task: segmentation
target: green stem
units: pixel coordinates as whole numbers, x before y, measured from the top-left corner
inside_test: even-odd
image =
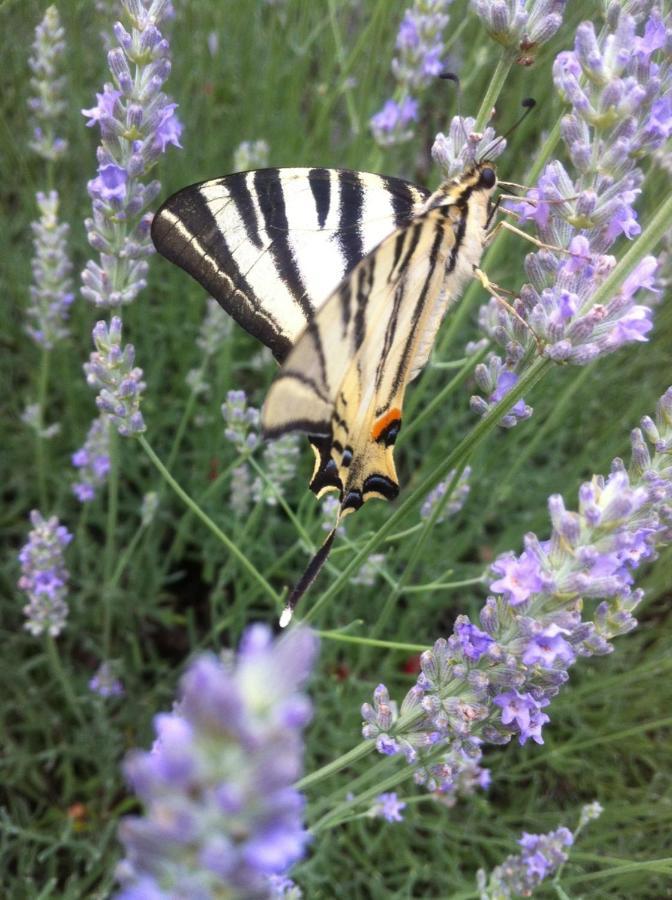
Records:
[[[270,598],[279,606],[281,598],[254,565],[236,545],[228,535],[224,533],[181,487],[168,470],[149,444],[142,433],[138,438],[140,444],[150,460],[168,484],[186,505],[206,526],[221,542]]]
[[[404,652],[417,653],[423,652],[427,649],[427,645],[411,644],[362,637],[336,631],[315,631],[322,638],[339,642],[350,643]]]
[[[38,485],[40,506],[47,515],[48,494],[46,473],[47,467],[45,440],[42,433],[45,426],[45,411],[47,399],[51,351],[43,346],[41,352],[40,367],[39,371],[37,403],[38,409],[36,443],[36,459],[38,478]]]
[[[83,723],[84,719],[77,703],[77,699],[72,689],[72,686],[62,665],[59,652],[54,639],[51,635],[46,634],[46,646],[49,662],[56,679],[61,685],[65,699],[72,712],[79,722]]]
[[[508,75],[513,64],[514,58],[510,53],[504,50],[498,62],[480,107],[473,130],[476,132],[483,132],[491,117],[493,107],[494,107]]]
[[[294,788],[301,791],[313,786],[328,777],[338,772],[368,755],[375,749],[375,744],[373,740],[365,740],[346,753],[329,763],[323,766],[299,780],[294,784]]]
[[[423,524],[423,528],[413,547],[409,558],[397,583],[388,596],[376,623],[375,631],[380,634],[384,629],[391,615],[397,600],[414,571],[423,548],[430,534],[434,528],[443,509],[452,495],[466,465],[466,459],[464,464],[456,470],[443,496],[435,505],[431,513]]]
[[[176,431],[166,464],[167,469],[172,470],[178,452],[189,420],[196,401],[196,392],[192,390],[189,395]]]
[[[347,62],[344,46],[339,29],[334,0],[328,0],[329,15],[331,28],[334,40],[336,51],[336,58],[338,62],[340,74],[343,84],[343,92],[345,96],[347,110],[352,134],[356,136],[360,133],[361,129],[353,94],[353,88],[348,84],[346,76]]]
[[[552,364],[549,360],[536,359],[510,392],[492,409],[479,422],[441,463],[412,490],[378,530],[351,559],[344,569],[324,593],[306,613],[304,621],[312,620],[322,607],[330,601],[347,583],[352,573],[357,570],[373,551],[378,547],[385,537],[395,529],[406,514],[441,480],[450,469],[458,466],[468,459],[470,454],[497,425],[502,416],[527,392],[544,376]]]
[[[107,486],[107,506],[106,529],[103,565],[104,578],[103,597],[103,649],[104,659],[108,658],[110,653],[112,624],[113,602],[112,578],[116,553],[116,536],[118,513],[119,475],[119,435],[114,428],[110,426],[110,440],[109,445],[110,467]]]
[[[404,593],[422,593],[426,591],[447,590],[455,590],[463,587],[484,584],[484,575],[477,576],[479,577],[452,582],[432,582],[422,585],[411,585],[404,588]]]
[[[145,524],[141,524],[137,529],[131,540],[122,553],[112,574],[109,584],[109,591],[113,593],[127,565],[136,549],[139,542],[146,528]]]

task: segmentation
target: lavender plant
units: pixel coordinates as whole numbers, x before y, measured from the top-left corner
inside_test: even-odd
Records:
[[[412,124],[417,121],[419,113],[419,96],[444,68],[444,32],[449,21],[447,10],[452,0],[415,0],[414,5],[406,10],[399,29],[396,41],[397,56],[392,60],[392,70],[398,85],[393,98],[387,100],[382,109],[371,118],[371,128],[374,139],[383,147],[409,140],[413,135]]]
[[[113,316],[109,326],[103,320],[97,323],[93,332],[96,349],[90,356],[89,362],[84,365],[87,383],[98,392],[96,403],[99,410],[108,417],[109,421],[123,437],[140,434],[145,431],[145,423],[139,407],[142,393],[146,387],[142,370],[134,365],[135,351],[132,344],[121,346],[122,325],[120,317]]]
[[[64,629],[68,613],[66,598],[69,575],[64,558],[64,550],[73,537],[54,515],[46,520],[37,509],[30,513],[30,520],[33,527],[19,555],[22,573],[18,583],[20,590],[27,593],[29,603],[23,609],[27,619],[24,627],[34,636],[46,633],[52,637],[58,636]]]
[[[72,485],[73,492],[79,501],[83,503],[93,501],[97,491],[105,482],[110,469],[110,424],[107,412],[102,412],[91,425],[84,445],[73,454],[71,458],[72,465],[78,470],[79,480]]]
[[[59,222],[59,196],[55,190],[45,194],[39,191],[36,197],[41,219],[32,224],[34,237],[33,280],[30,290],[30,303],[27,310],[28,320],[26,331],[35,343],[49,351],[58,343],[68,337],[67,323],[74,296],[70,274],[72,269],[67,248],[68,223]]]
[[[82,274],[82,295],[100,308],[117,308],[132,302],[146,285],[147,257],[154,252],[149,235],[152,214],[147,210],[160,191],[159,181],[143,182],[157,161],[170,145],[178,146],[182,128],[175,111],[177,105],[161,90],[170,72],[169,44],[159,28],[170,7],[165,0],[124,0],[123,8],[130,30],[120,21],[113,28],[118,45],[109,51],[107,58],[113,81],[105,84],[95,106],[82,111],[88,118],[87,125],[100,127],[101,142],[97,152],[98,172],[88,183],[88,192],[92,202],[93,215],[85,221],[89,243],[99,254],[99,263],[89,259]]]
[[[526,535],[524,552],[503,554],[492,564],[491,592],[475,625],[467,616],[459,615],[449,639],[440,638],[421,658],[422,673],[397,710],[383,684],[376,689],[373,705],[363,704],[363,737],[374,740],[378,751],[386,755],[403,754],[415,771],[415,779],[432,791],[452,791],[456,776],[455,766],[446,766],[445,753],[461,752],[470,763],[480,760],[482,742],[505,744],[515,735],[522,745],[530,739],[543,744],[542,729],[550,720],[545,710],[569,677],[568,670],[579,658],[611,653],[612,639],[637,627],[633,613],[644,593],[632,588],[634,571],[672,538],[672,387],[659,400],[655,421],[646,416],[632,434],[632,459],[629,469],[617,458],[608,477],[596,476],[580,488],[578,512],[568,512],[560,496],[549,497],[549,510],[553,529],[550,538],[541,541],[533,534]],[[585,601],[597,599],[593,620],[582,617]]]
[[[309,837],[302,823],[303,797],[291,784],[301,774],[303,751],[302,731],[311,718],[311,705],[302,689],[317,656],[317,638],[307,629],[293,629],[275,642],[266,626],[257,625],[247,629],[235,658],[221,660],[209,654],[196,658],[182,679],[180,701],[172,713],[159,715],[155,721],[157,739],[151,752],[133,751],[125,763],[126,775],[145,806],[145,817],[126,817],[119,830],[127,854],[116,874],[122,886],[118,900],[151,896],[213,897],[218,896],[270,896],[269,877],[285,875],[290,866],[304,855]]]
[[[58,135],[67,107],[65,96],[66,79],[64,74],[65,36],[57,8],[53,5],[48,7],[42,20],[35,30],[35,36],[33,44],[33,54],[29,59],[29,65],[32,73],[30,84],[34,94],[27,102],[33,118],[33,136],[30,146],[32,150],[44,159],[51,163],[60,159],[67,153],[68,143],[66,139]]]
[[[526,258],[525,269],[530,282],[522,287],[513,304],[516,316],[495,299],[481,309],[480,322],[485,334],[505,350],[505,359],[493,357],[476,370],[477,383],[490,396],[472,398],[472,407],[482,415],[496,403],[505,377],[511,386],[529,365],[537,342],[542,344],[542,355],[556,362],[582,365],[630,343],[647,340],[655,297],[657,261],[652,255],[644,255],[606,302],[595,302],[596,294],[616,265],[617,258],[606,253],[620,238],[632,239],[641,233],[634,204],[641,190],[644,175],[639,160],[664,144],[672,132],[672,108],[669,101],[671,72],[669,50],[672,33],[655,7],[643,21],[614,3],[609,8],[607,26],[598,37],[591,22],[583,22],[577,30],[574,50],[558,54],[552,71],[560,96],[571,104],[571,111],[559,123],[574,175],[557,159],[547,164],[537,184],[522,202],[510,205],[520,224],[533,222],[544,247]],[[513,412],[509,424],[526,417]]]
[[[562,826],[546,834],[537,835],[524,833],[518,843],[522,848],[521,854],[509,856],[487,876],[485,870],[479,870],[477,877],[477,884],[480,894],[480,900],[506,900],[518,896],[522,897],[531,896],[542,882],[552,875],[558,876],[569,857],[569,853],[579,834],[588,822],[599,817],[603,811],[599,803],[594,802],[582,808],[579,822],[574,832]]]

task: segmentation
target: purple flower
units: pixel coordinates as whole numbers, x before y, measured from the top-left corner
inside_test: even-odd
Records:
[[[533,222],[540,239],[550,247],[525,257],[527,282],[512,303],[515,315],[494,299],[481,309],[480,323],[487,336],[505,349],[506,359],[500,366],[518,375],[525,370],[540,345],[542,354],[555,362],[582,365],[628,344],[646,341],[652,326],[652,306],[657,289],[654,277],[658,261],[652,256],[645,257],[616,293],[597,304],[594,298],[618,260],[608,252],[616,241],[620,255],[623,239],[635,240],[641,231],[635,206],[644,177],[639,162],[665,143],[672,131],[672,69],[664,63],[663,47],[672,39],[672,30],[655,9],[644,23],[625,7],[615,8],[599,37],[592,23],[584,22],[577,29],[574,49],[557,55],[553,71],[556,88],[572,108],[561,120],[561,133],[572,164],[567,168],[556,159],[547,164],[536,185],[509,208],[519,215],[519,223]],[[488,400],[478,396],[470,402],[477,413],[489,410]],[[495,375],[494,369],[479,387],[487,398]]]
[[[58,636],[65,626],[68,610],[66,600],[69,575],[64,561],[63,552],[72,539],[71,535],[55,516],[45,520],[38,510],[33,510],[30,515],[32,528],[27,542],[18,554],[22,573],[17,586],[28,595],[29,602],[23,609],[27,619],[24,627],[33,635],[37,636],[45,632],[54,637]]]
[[[259,444],[260,438],[258,431],[260,419],[260,412],[256,407],[248,406],[246,392],[242,390],[228,390],[225,403],[221,404],[221,413],[226,425],[224,436],[233,444],[239,453],[252,450]]]
[[[89,682],[89,689],[93,692],[104,698],[124,695],[124,690],[123,685],[119,679],[115,677],[112,667],[109,663],[103,662]]]
[[[396,43],[398,53],[392,61],[392,70],[399,86],[394,99],[387,100],[382,109],[371,118],[371,127],[374,138],[380,145],[387,146],[405,141],[413,135],[408,126],[418,118],[419,106],[417,94],[433,80],[443,69],[443,32],[449,20],[446,10],[452,0],[434,0],[430,5],[420,0],[415,0],[413,6],[405,11],[399,30]]]
[[[36,198],[41,218],[32,224],[33,233],[34,257],[32,261],[33,283],[30,289],[30,303],[27,309],[28,323],[25,330],[37,344],[49,350],[70,334],[66,325],[74,297],[70,275],[72,266],[68,256],[67,241],[69,226],[59,222],[59,196],[55,190],[47,194],[38,192]]]
[[[530,897],[542,881],[557,871],[568,860],[568,854],[565,848],[572,846],[575,836],[565,827],[561,827],[547,834],[534,835],[524,832],[518,843],[522,848],[522,853],[509,856],[487,876],[484,870],[479,870],[477,880],[481,900],[498,900],[514,896]]]
[[[265,445],[263,455],[263,466],[267,476],[266,480],[259,478],[255,479],[251,487],[252,497],[255,502],[263,502],[270,506],[275,506],[278,502],[278,495],[282,496],[285,484],[292,481],[295,476],[300,454],[299,440],[297,433],[290,433],[270,442]]]
[[[143,373],[141,369],[134,366],[135,352],[132,344],[121,347],[122,323],[118,317],[113,317],[109,326],[102,320],[94,325],[93,334],[96,351],[91,353],[89,362],[84,364],[87,383],[99,392],[95,402],[101,413],[106,414],[121,436],[129,436],[141,433],[145,430],[145,424],[139,407],[142,393],[146,385],[142,379]]]
[[[478,395],[470,397],[470,407],[483,417],[510,392],[519,380],[519,376],[514,372],[505,368],[500,358],[494,354],[490,354],[485,363],[477,364],[474,375],[477,385],[487,396],[487,401]],[[521,397],[500,420],[499,425],[504,428],[509,428],[532,415],[533,410]]]
[[[101,142],[97,155],[98,174],[87,183],[93,214],[85,223],[90,244],[100,255],[99,262],[90,259],[82,275],[82,295],[99,307],[115,308],[132,302],[146,283],[147,257],[154,252],[149,233],[151,214],[147,211],[161,189],[158,181],[142,182],[169,145],[180,146],[181,124],[175,113],[176,106],[161,89],[170,71],[169,46],[158,27],[170,12],[167,4],[158,0],[147,5],[139,0],[124,0],[124,8],[131,25],[130,33],[119,21],[113,30],[119,45],[108,52],[108,64],[114,83],[105,84],[101,93],[96,93],[97,105],[83,111],[89,127],[100,126]]]
[[[36,28],[32,55],[28,61],[32,72],[30,84],[34,94],[27,102],[33,118],[33,139],[30,143],[31,149],[44,159],[53,162],[63,157],[68,149],[68,142],[57,134],[67,108],[65,97],[66,90],[65,79],[61,72],[66,47],[64,39],[64,33],[57,8],[53,5],[48,7],[41,22]]]
[[[519,742],[523,745],[530,736],[536,743],[543,744],[543,740],[541,736],[541,727],[551,719],[545,714],[540,712],[541,707],[548,705],[550,701],[546,699],[537,702],[529,692],[522,694],[515,689],[508,692],[497,695],[493,698],[493,703],[502,709],[501,718],[503,725],[513,725],[515,730],[519,732]]]
[[[110,439],[109,420],[106,413],[101,413],[91,424],[84,445],[73,454],[71,458],[72,465],[79,470],[79,481],[73,485],[73,492],[80,502],[89,502],[94,499],[97,490],[105,483],[110,467],[109,443]]]
[[[467,659],[475,661],[485,654],[494,641],[489,635],[472,624],[467,622],[461,622],[455,626],[455,633],[460,643],[463,653]]]
[[[531,3],[523,3],[516,0],[471,0],[471,8],[482,21],[489,35],[498,43],[518,52],[516,61],[523,65],[531,65],[538,48],[552,37],[561,25],[566,0],[535,0]]]
[[[388,822],[399,822],[403,820],[402,812],[408,804],[398,799],[396,792],[381,793],[376,799],[376,803],[373,808],[373,815],[382,817]]]
[[[486,158],[494,161],[506,149],[506,139],[497,136],[494,129],[488,125],[483,132],[474,132],[476,118],[455,116],[451,120],[448,135],[438,132],[431,149],[431,154],[435,162],[441,167],[446,178],[454,178],[477,161]]]
[[[556,660],[566,666],[574,662],[575,656],[574,650],[562,634],[570,634],[569,629],[562,629],[554,623],[551,624],[534,635],[528,644],[522,656],[522,662],[527,666],[538,664],[545,668],[553,668]]]
[[[596,476],[580,487],[578,512],[568,510],[559,495],[551,495],[548,504],[552,528],[550,537],[542,542],[533,534],[526,534],[522,554],[504,553],[492,564],[491,595],[481,610],[478,628],[465,616],[457,616],[451,637],[437,639],[432,648],[421,655],[421,674],[398,708],[383,684],[376,688],[372,703],[362,705],[363,737],[374,741],[377,750],[386,755],[402,754],[414,768],[415,781],[453,801],[457,795],[488,784],[479,765],[482,743],[506,744],[515,735],[522,745],[529,740],[543,744],[542,730],[550,718],[544,711],[569,678],[568,670],[579,658],[610,653],[612,639],[637,627],[633,614],[644,593],[632,587],[634,571],[645,561],[655,558],[657,548],[672,541],[672,386],[659,400],[655,419],[646,416],[631,435],[632,461],[628,471],[620,459],[614,460],[609,477]]]
[[[525,551],[517,558],[513,553],[502,554],[492,566],[493,571],[501,576],[498,580],[491,582],[490,589],[495,592],[503,594],[510,605],[514,607],[526,602],[532,594],[544,589],[545,580],[539,564],[539,560],[532,554]]]
[[[471,467],[466,466],[454,487],[448,502],[443,504],[443,509],[434,523],[438,524],[455,515],[462,509],[470,491],[469,479],[471,474]],[[432,515],[434,510],[444,497],[455,475],[455,470],[451,470],[443,481],[438,484],[426,497],[421,507],[420,515],[422,519],[427,519]]]
[[[302,824],[304,799],[291,785],[301,775],[303,751],[302,730],[311,718],[310,702],[301,689],[310,674],[317,652],[317,639],[307,628],[294,628],[275,641],[269,629],[258,624],[245,633],[236,658],[224,663],[210,654],[195,659],[182,679],[180,700],[173,712],[155,718],[156,740],[151,752],[133,751],[125,761],[125,774],[143,803],[145,815],[124,818],[118,833],[127,853],[116,874],[123,887],[117,897],[152,896],[151,891],[169,891],[172,896],[267,896],[269,875],[283,876],[304,855],[309,836]]]
[[[391,99],[386,102],[382,110],[373,116],[371,120],[372,131],[377,142],[384,146],[399,142],[411,136],[408,126],[411,122],[417,119],[418,111],[418,102],[410,97],[406,97],[400,104]]]

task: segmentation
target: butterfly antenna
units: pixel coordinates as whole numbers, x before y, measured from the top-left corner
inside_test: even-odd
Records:
[[[329,555],[338,527],[338,521],[330,532],[322,545],[313,556],[304,573],[290,594],[280,617],[279,624],[281,628],[286,627],[291,620],[295,609],[299,601],[315,580],[321,570]]]
[[[488,156],[498,144],[507,139],[517,127],[519,127],[536,105],[536,101],[530,97],[524,99],[521,104],[524,109],[522,114],[505,133],[494,140],[483,152],[481,162],[488,159]]]
[[[451,81],[456,84],[457,102],[457,114],[463,133],[465,143],[468,147],[469,140],[469,136],[466,130],[461,112],[461,97],[462,99],[461,84],[459,78],[456,74],[448,71],[446,71],[439,74],[439,78]]]

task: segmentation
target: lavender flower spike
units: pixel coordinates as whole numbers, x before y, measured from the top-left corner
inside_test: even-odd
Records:
[[[65,90],[65,79],[61,72],[62,59],[65,51],[64,33],[57,8],[51,5],[47,9],[41,22],[36,28],[32,55],[29,60],[32,75],[30,81],[34,94],[27,103],[34,118],[33,136],[30,146],[41,158],[54,162],[63,157],[67,150],[67,141],[56,134],[68,106],[64,98]]]
[[[83,503],[92,501],[98,489],[105,483],[110,467],[110,422],[107,413],[103,412],[91,423],[84,445],[71,456],[72,465],[79,470],[79,481],[74,484],[72,490],[79,501]]]
[[[118,317],[113,317],[109,326],[103,321],[97,322],[92,332],[97,351],[91,353],[89,362],[83,365],[88,385],[100,391],[95,401],[98,409],[109,416],[110,421],[122,436],[129,436],[141,433],[145,430],[145,424],[139,408],[141,395],[146,385],[142,378],[143,374],[142,369],[134,366],[135,352],[132,344],[128,344],[122,349],[121,345],[122,323]]]
[[[34,257],[32,261],[33,281],[30,290],[30,303],[27,309],[28,321],[26,331],[35,342],[47,349],[51,349],[70,334],[66,325],[74,296],[70,274],[72,266],[68,256],[66,240],[70,226],[58,220],[59,198],[57,191],[51,191],[48,195],[38,191],[36,198],[41,218],[32,224],[34,239]]]
[[[657,259],[646,255],[612,296],[598,304],[594,298],[618,260],[608,252],[618,239],[634,240],[641,231],[635,206],[644,178],[641,162],[664,145],[672,133],[672,67],[668,62],[672,28],[655,8],[644,22],[631,14],[629,5],[610,4],[606,27],[597,35],[591,22],[583,22],[577,29],[574,50],[559,53],[552,68],[556,89],[572,109],[562,119],[561,130],[571,165],[552,160],[524,199],[509,206],[521,223],[532,222],[540,239],[551,248],[526,255],[525,267],[528,280],[513,303],[516,315],[494,300],[480,309],[481,329],[506,352],[505,360],[495,357],[507,378],[518,377],[536,355],[536,344],[541,342],[543,355],[553,361],[581,365],[633,342],[645,342],[652,327],[652,307],[659,292]],[[471,404],[482,415],[491,407],[491,399],[476,398]]]
[[[45,632],[54,637],[58,636],[65,626],[68,610],[66,602],[68,575],[63,556],[64,549],[73,537],[54,515],[47,520],[35,509],[29,515],[33,526],[28,541],[21,550],[19,556],[22,573],[17,586],[28,594],[29,602],[23,610],[28,619],[24,627],[33,635],[37,636]]]
[[[524,833],[518,843],[522,848],[521,854],[509,856],[487,876],[485,870],[479,870],[477,874],[477,886],[480,893],[480,900],[508,900],[513,897],[526,897],[532,895],[541,882],[552,875],[556,874],[569,857],[569,849],[575,842],[580,833],[590,820],[597,819],[604,810],[596,800],[582,807],[578,824],[573,833],[563,825],[549,833],[539,835]]]
[[[506,0],[471,0],[471,8],[482,21],[489,35],[497,42],[516,54],[516,63],[523,65],[531,65],[540,46],[549,40],[561,26],[566,0]]]
[[[182,679],[180,700],[174,711],[155,717],[156,740],[151,752],[134,751],[126,758],[125,774],[144,805],[145,815],[124,818],[118,833],[127,853],[116,874],[122,886],[116,900],[135,900],[146,897],[268,897],[284,893],[290,882],[272,876],[283,876],[304,854],[309,837],[302,824],[303,798],[291,785],[301,775],[303,751],[302,731],[311,718],[311,704],[302,690],[317,655],[317,639],[308,628],[294,628],[275,641],[267,627],[258,624],[246,630],[237,655],[223,662],[210,654],[195,659]]]
[[[114,308],[132,302],[146,283],[147,257],[153,253],[149,232],[152,215],[147,209],[161,189],[158,181],[142,182],[170,144],[178,146],[182,127],[175,113],[176,105],[161,91],[170,71],[169,44],[158,28],[169,9],[165,0],[124,0],[123,5],[131,24],[130,32],[118,21],[113,29],[119,45],[108,52],[108,63],[114,82],[105,84],[95,106],[82,112],[88,119],[87,125],[100,127],[101,143],[97,152],[98,174],[87,184],[94,215],[85,222],[90,245],[100,254],[100,262],[89,261],[82,275],[82,294],[97,306]]]
[[[418,118],[419,106],[418,95],[443,69],[444,42],[443,33],[449,20],[446,10],[452,0],[415,0],[412,7],[406,10],[398,32],[396,44],[397,55],[392,62],[392,70],[398,85],[394,98],[388,99],[380,111],[373,116],[370,123],[374,138],[382,147],[405,141],[413,135],[409,127]]]
[[[613,461],[609,477],[596,476],[579,489],[578,511],[569,511],[560,496],[551,496],[548,503],[552,528],[550,537],[541,541],[535,534],[527,534],[521,554],[505,553],[492,564],[491,595],[481,610],[478,625],[462,614],[457,617],[451,637],[438,639],[421,657],[421,674],[398,709],[383,684],[376,688],[372,704],[363,704],[363,737],[376,741],[376,749],[385,755],[403,755],[415,770],[416,781],[451,798],[464,782],[468,790],[477,784],[476,772],[462,779],[469,762],[478,766],[482,743],[505,744],[515,736],[522,745],[529,740],[543,744],[543,727],[550,721],[546,709],[568,679],[570,667],[580,658],[613,652],[612,639],[637,627],[633,614],[644,593],[633,588],[634,572],[642,563],[655,558],[658,547],[672,543],[672,386],[659,400],[655,420],[647,416],[631,434],[632,460],[628,470],[619,458]],[[592,612],[592,620],[582,614]]]
[[[506,900],[513,897],[530,897],[542,881],[556,872],[570,858],[566,849],[574,843],[574,835],[565,827],[561,827],[547,834],[536,835],[524,833],[518,843],[522,848],[521,854],[509,856],[491,872],[488,879],[484,870],[479,870],[477,882],[481,900]]]

